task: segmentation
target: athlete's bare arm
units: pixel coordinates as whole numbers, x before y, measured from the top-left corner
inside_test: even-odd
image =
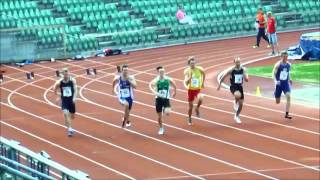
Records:
[[[157,95],[156,84],[156,77],[155,79],[151,81],[149,85],[150,89],[151,90],[153,94]]]
[[[73,83],[74,94],[73,99],[74,104],[76,100],[78,94],[77,85],[75,78],[72,78],[71,80]]]
[[[190,73],[189,69],[186,69],[184,72],[185,79],[184,80],[184,84],[186,88],[190,83],[192,78],[192,72]]]
[[[54,93],[57,95],[58,95],[58,88],[59,90],[61,80],[58,80],[55,84],[53,88]]]
[[[224,74],[222,76],[219,82],[219,84],[217,88],[217,90],[220,90],[221,85],[227,75],[230,75],[233,69],[232,67],[231,69],[230,69]]]
[[[135,78],[133,76],[130,76],[129,75],[128,80],[130,83],[132,87],[136,89],[137,85]]]
[[[281,84],[279,83],[281,82],[277,81],[276,76],[276,74],[278,70],[280,63],[280,61],[278,61],[275,65],[273,69],[273,73],[272,74],[274,81],[275,84],[277,85]]]
[[[249,77],[247,72],[247,68],[243,67],[244,79],[247,83],[249,81]]]
[[[173,95],[172,93],[172,97],[175,97],[176,93],[176,84],[174,80],[170,79],[170,83],[174,90]]]
[[[112,84],[112,92],[113,94],[117,94],[115,90],[115,87],[119,80],[119,76],[118,76],[114,78]]]
[[[206,80],[206,75],[203,69],[201,67],[200,70],[202,74],[202,88],[204,88],[205,78]]]

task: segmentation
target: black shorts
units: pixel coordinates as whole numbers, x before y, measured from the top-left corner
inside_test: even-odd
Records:
[[[244,97],[243,86],[241,85],[231,85],[230,88],[231,93],[234,94],[235,91],[239,91],[241,94],[241,98],[239,99],[244,99]]]
[[[161,113],[164,109],[165,108],[169,108],[170,106],[170,101],[169,99],[161,98],[156,98],[155,104],[157,113]]]
[[[68,100],[62,99],[62,103],[61,107],[63,111],[67,110],[68,112],[74,114],[76,112],[75,103],[74,104],[72,100]]]

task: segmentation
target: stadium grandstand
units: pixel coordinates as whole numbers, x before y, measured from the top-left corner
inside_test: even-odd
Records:
[[[191,1],[186,0],[73,0],[4,0],[0,2],[1,16],[0,24],[1,30],[1,57],[2,61],[28,59],[50,59],[50,57],[71,57],[77,54],[84,54],[108,47],[113,47],[125,49],[134,49],[148,47],[154,47],[173,44],[178,44],[222,38],[254,35],[256,31],[254,25],[255,15],[258,7],[262,7],[267,11],[272,11],[278,21],[277,27],[279,31],[295,30],[299,28],[313,28],[319,26],[319,1],[315,0],[304,1],[296,0],[241,0],[237,1],[221,0],[212,1],[208,0]],[[180,25],[175,16],[178,5],[183,5],[184,9],[198,23],[194,25]],[[18,47],[16,52],[5,51],[13,47]]]

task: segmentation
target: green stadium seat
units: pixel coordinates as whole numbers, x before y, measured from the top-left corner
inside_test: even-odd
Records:
[[[45,0],[41,1],[31,0],[3,0],[0,4],[1,12],[19,19],[24,19],[24,21],[10,19],[0,20],[0,28],[25,27],[31,27],[35,25],[43,25],[48,26],[56,24],[66,25],[66,34],[77,37],[82,37],[82,33],[87,33],[83,30],[88,28],[88,32],[95,31],[99,33],[120,33],[122,37],[112,34],[112,39],[118,45],[131,45],[143,43],[155,43],[159,37],[155,31],[145,30],[142,20],[148,22],[145,24],[156,22],[158,27],[162,27],[171,28],[172,38],[179,39],[212,35],[224,35],[250,32],[254,32],[253,23],[257,9],[262,4],[261,0],[245,0],[233,1],[217,0],[213,1],[167,0],[156,0],[152,1],[146,0],[133,0],[129,1],[125,0],[114,1],[76,0]],[[301,12],[305,24],[313,24],[319,21],[319,16],[314,16],[319,8],[319,1],[315,0],[304,1],[300,0],[285,0],[279,2],[282,9],[287,9],[291,12]],[[61,43],[62,38],[59,34],[59,29],[55,28],[51,31],[27,30],[21,32],[21,36],[28,36],[36,38],[40,41],[50,42],[50,44],[56,47]],[[182,25],[176,20],[175,15],[177,8],[177,3],[182,4],[188,15],[192,16],[198,25]],[[97,40],[88,38],[80,40],[71,40],[81,44],[76,46],[69,44],[67,49],[72,51],[93,49],[98,46]],[[277,17],[277,22],[279,27],[286,27],[285,20]],[[127,11],[118,9],[117,3],[132,8]],[[55,8],[63,18],[57,18],[51,14]],[[72,26],[69,24],[81,24],[82,28],[79,26]],[[144,17],[136,16],[138,12],[144,15]],[[46,8],[38,5],[45,4]],[[136,12],[131,15],[131,11]],[[243,19],[238,17],[246,17]]]

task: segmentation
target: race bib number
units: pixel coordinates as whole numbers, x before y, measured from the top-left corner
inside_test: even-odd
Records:
[[[194,87],[200,87],[200,80],[195,78],[192,78],[191,82],[191,86]]]
[[[163,98],[167,98],[167,90],[159,90],[158,95],[159,97]]]
[[[130,97],[130,91],[127,87],[126,89],[120,89],[120,91],[121,97],[126,98]]]
[[[288,76],[288,72],[286,71],[281,71],[280,74],[280,80],[287,80]]]
[[[63,87],[62,91],[63,89],[63,97],[71,97],[72,95],[71,87]]]
[[[234,77],[235,75],[234,83],[238,84],[242,84],[243,80],[243,75],[241,74],[235,74]]]

